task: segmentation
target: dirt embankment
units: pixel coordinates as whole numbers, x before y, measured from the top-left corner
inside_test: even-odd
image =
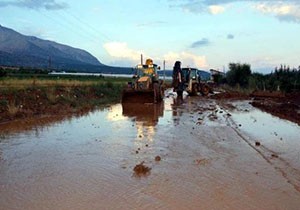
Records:
[[[14,90],[1,90],[0,95],[0,123],[18,119],[29,118],[37,116],[58,115],[64,115],[76,113],[79,114],[90,110],[98,105],[105,104],[118,100],[119,96],[112,95],[108,94],[109,90],[106,90],[89,86],[76,86],[68,87],[62,86],[64,87],[39,87]]]
[[[222,92],[209,96],[210,98],[218,100],[232,99],[233,100],[247,100],[251,98],[250,95],[236,91],[225,91],[223,92]]]
[[[285,94],[281,92],[277,91],[272,92],[264,91],[256,91],[250,94],[244,94],[236,91],[226,91],[228,92],[223,92],[219,94],[213,95],[212,94],[211,98],[219,100],[252,100],[251,104],[256,107],[273,115],[296,123],[300,125],[300,92]]]
[[[287,94],[282,96],[282,95],[278,97],[255,97],[252,103],[251,103],[253,106],[258,108],[271,114],[281,118],[289,120],[296,123],[300,126],[300,93],[293,93],[291,94]]]

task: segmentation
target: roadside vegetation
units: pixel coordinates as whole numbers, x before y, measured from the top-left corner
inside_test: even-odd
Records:
[[[231,63],[229,66],[229,70],[224,76],[220,74],[216,78],[215,82],[220,85],[221,88],[227,90],[221,94],[212,96],[217,99],[227,98],[240,100],[243,99],[252,99],[251,104],[255,107],[267,112],[275,116],[292,121],[300,125],[300,72],[300,65],[297,69],[282,65],[278,68],[275,68],[273,72],[268,74],[252,73],[251,68],[249,64]]]
[[[124,85],[129,78],[116,78],[89,76],[75,76],[65,75],[67,76],[50,75],[42,73],[38,74],[27,73],[27,74],[10,74],[0,69],[1,76],[0,79],[0,122],[8,121],[10,120],[43,115],[66,114],[84,112],[99,107],[108,105],[114,103],[119,102]]]
[[[282,64],[279,68],[277,66],[271,73],[267,74],[256,73],[252,73],[250,64],[230,63],[229,66],[229,70],[225,76],[219,76],[215,78],[215,82],[219,84],[228,85],[229,87],[244,91],[248,91],[249,92],[257,90],[266,91],[280,91],[284,93],[299,92],[300,90],[300,65],[298,69],[289,67]]]

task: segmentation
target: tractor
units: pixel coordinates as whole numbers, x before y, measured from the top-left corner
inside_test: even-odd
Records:
[[[159,79],[158,73],[159,67],[155,64],[154,64],[152,59],[147,59],[145,64],[139,64],[134,68],[135,72],[132,82],[131,80],[124,89],[122,95],[122,103],[157,103],[163,100],[164,92],[163,81]]]
[[[183,88],[178,88],[178,82],[174,81],[173,82],[174,85],[175,83],[174,90],[177,92],[178,96],[182,97],[182,92],[185,91],[191,96],[194,96],[198,94],[199,93],[204,96],[207,96],[212,90],[210,86],[205,82],[201,80],[200,71],[196,68],[182,68],[181,71],[181,79],[183,84],[181,84],[181,87]],[[173,80],[175,79],[176,81],[176,78],[173,78]],[[177,83],[177,88],[176,86]]]

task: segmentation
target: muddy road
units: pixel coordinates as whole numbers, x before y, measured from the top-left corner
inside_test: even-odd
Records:
[[[0,125],[0,210],[39,210],[54,209],[58,210],[109,209],[253,209],[273,210],[278,209],[300,209],[300,127],[296,124],[278,118],[252,107],[248,101],[235,101],[208,99],[200,97],[186,97],[183,101],[177,100],[175,95],[168,91],[164,104],[148,104],[141,106],[124,105],[118,104],[106,109],[92,112],[84,116],[73,117],[66,119],[41,119],[37,121],[26,121]]]

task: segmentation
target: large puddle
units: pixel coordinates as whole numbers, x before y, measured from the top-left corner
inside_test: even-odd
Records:
[[[16,122],[0,126],[0,209],[40,210],[45,209],[195,209],[298,209],[300,204],[298,191],[275,169],[242,140],[227,122],[225,113],[215,114],[218,107],[215,101],[199,98],[185,98],[182,102],[169,92],[163,104],[125,105],[118,104],[105,109],[92,112],[85,115],[63,119],[41,119],[37,121]],[[247,107],[242,111],[232,112],[232,118],[249,137],[253,142],[257,140],[281,156],[299,170],[299,158],[300,146],[297,137],[300,133],[299,126],[273,118],[262,112]],[[152,170],[144,176],[136,176],[133,170],[136,165],[143,163]]]
[[[274,155],[282,158],[290,164],[296,169],[300,169],[300,126],[287,120],[283,120],[270,114],[261,111],[253,107],[248,103],[242,102],[236,102],[232,104],[238,108],[231,113],[233,119],[239,127],[239,129],[245,132],[249,136],[270,152],[269,156],[270,155],[274,157]]]

